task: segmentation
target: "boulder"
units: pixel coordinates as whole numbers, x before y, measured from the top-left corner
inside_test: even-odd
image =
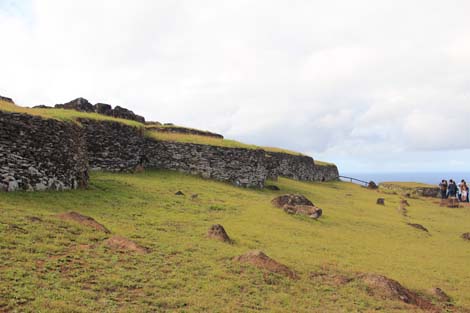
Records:
[[[145,118],[144,118],[141,116],[135,114],[132,111],[122,107],[118,106],[116,106],[113,110],[113,116],[117,118],[121,118],[126,119],[137,121],[143,123],[145,123]]]
[[[263,252],[258,250],[254,250],[246,253],[240,256],[235,257],[233,260],[237,262],[249,264],[253,265],[256,267],[269,272],[280,274],[292,279],[297,279],[298,277],[296,273],[288,267],[274,260],[268,256]]]
[[[232,241],[226,232],[223,226],[219,224],[214,224],[216,225],[212,225],[208,231],[207,236],[209,238],[218,240],[224,242],[228,243],[232,243]]]
[[[271,201],[273,205],[279,208],[283,208],[286,205],[292,206],[303,205],[314,206],[314,204],[304,196],[303,195],[295,194],[286,194],[288,195],[283,195],[275,198]]]
[[[322,209],[317,207],[309,200],[305,196],[296,194],[286,194],[288,195],[283,195],[275,198],[271,201],[274,206],[283,209],[286,213],[291,214],[298,214],[305,215],[311,218],[316,219],[322,216]]]
[[[102,103],[98,103],[94,105],[95,111],[96,113],[105,115],[109,116],[113,116],[113,110],[111,105]]]
[[[370,181],[367,186],[367,188],[375,190],[376,189],[378,189],[378,185],[373,181]]]
[[[385,199],[383,198],[378,198],[376,203],[379,205],[385,205]]]
[[[175,195],[180,196],[184,196],[184,193],[181,191],[177,191],[175,194]]]
[[[93,112],[95,111],[94,106],[85,99],[80,97],[64,104],[59,104],[54,107],[58,108],[62,108],[65,109],[74,110],[82,112]]]

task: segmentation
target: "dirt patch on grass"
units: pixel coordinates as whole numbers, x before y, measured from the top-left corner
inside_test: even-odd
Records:
[[[296,214],[305,215],[309,217],[314,219],[318,219],[322,214],[322,209],[314,206],[306,205],[298,205],[294,206],[290,205],[284,205],[283,209],[286,213],[291,214]]]
[[[408,304],[416,306],[420,308],[429,312],[438,312],[442,311],[431,303],[431,302],[415,293],[402,286],[399,282],[381,275],[366,273],[368,274],[361,274],[358,278],[369,288],[369,292],[374,296],[379,297],[384,299],[397,300],[401,301]]]
[[[246,253],[240,256],[235,257],[233,260],[237,262],[249,264],[253,265],[256,267],[269,272],[276,273],[283,275],[292,279],[298,279],[298,275],[292,270],[288,267],[274,260],[261,251],[257,250],[253,250]]]
[[[228,243],[234,243],[228,235],[223,226],[219,224],[214,224],[216,225],[212,225],[208,231],[207,236],[209,238],[217,240]]]
[[[68,212],[66,213],[58,214],[57,217],[63,220],[68,221],[73,221],[85,226],[90,227],[99,231],[101,231],[105,233],[110,233],[110,231],[103,225],[99,223],[91,217],[80,214],[76,212]]]
[[[150,251],[149,249],[138,244],[124,237],[118,236],[114,236],[104,241],[106,246],[114,250],[117,250],[127,252],[133,252],[141,254],[145,254],[149,252]]]

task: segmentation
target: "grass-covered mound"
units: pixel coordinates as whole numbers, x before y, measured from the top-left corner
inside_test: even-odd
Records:
[[[420,311],[413,306],[371,295],[371,291],[361,280],[353,279],[361,273],[378,273],[392,278],[422,295],[432,287],[440,287],[452,297],[455,305],[470,307],[470,243],[460,238],[461,233],[470,231],[469,209],[442,209],[430,199],[410,199],[407,218],[396,211],[401,198],[395,195],[385,195],[385,206],[376,206],[377,192],[344,182],[308,183],[282,179],[275,183],[282,191],[242,189],[226,184],[167,171],[152,171],[139,174],[92,173],[90,189],[64,192],[20,193],[0,194],[0,311],[43,312],[257,312],[385,312]],[[286,193],[302,193],[325,213],[318,221],[288,214],[269,203],[273,198]],[[232,260],[250,250],[261,250],[274,260],[289,267],[297,275],[296,279],[265,271],[247,263]],[[90,216],[110,230],[111,234],[56,216],[71,211]],[[222,224],[232,240],[231,244],[207,238],[207,230],[214,224]],[[143,249],[141,253],[115,249],[126,244]],[[406,223],[420,223],[428,229],[429,234],[411,227]],[[184,195],[175,195],[180,190]]]

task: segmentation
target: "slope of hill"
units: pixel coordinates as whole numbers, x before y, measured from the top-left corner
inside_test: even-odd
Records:
[[[281,191],[237,188],[231,185],[168,171],[148,171],[138,174],[92,172],[89,189],[62,192],[14,193],[0,193],[0,312],[259,312],[422,312],[418,307],[377,295],[360,277],[360,273],[377,273],[394,279],[444,310],[464,312],[463,307],[470,307],[470,243],[459,237],[470,229],[468,208],[454,209],[440,208],[433,199],[410,199],[406,216],[397,211],[401,201],[398,195],[383,194],[344,182],[302,182],[281,178],[275,183]],[[303,194],[324,210],[324,215],[318,220],[288,214],[269,203],[273,198],[286,193]],[[298,278],[294,279],[249,265],[236,262],[233,258],[253,249],[259,249],[295,272]],[[61,219],[58,214],[73,211],[92,217],[108,229],[110,234],[69,220]],[[206,233],[212,224],[222,224],[234,242],[229,244],[207,238]],[[118,248],[106,240],[117,235],[131,240],[144,250],[128,251]],[[428,294],[431,287],[440,287],[453,298],[452,306],[445,306]],[[407,224],[424,224],[428,233]],[[375,204],[378,197],[385,197],[385,207]]]

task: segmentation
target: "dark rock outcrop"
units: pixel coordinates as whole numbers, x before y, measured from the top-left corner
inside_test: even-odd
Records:
[[[111,105],[102,103],[96,103],[94,107],[96,113],[109,116],[113,116],[113,110]]]
[[[61,108],[65,109],[74,110],[82,112],[95,112],[94,106],[85,99],[80,97],[64,104],[58,104],[54,106],[57,108]]]
[[[88,183],[88,168],[85,139],[79,126],[72,123],[63,122],[52,119],[44,119],[38,116],[0,111],[0,191],[10,191],[21,190],[30,191],[74,189],[80,187],[86,187]]]
[[[12,98],[6,97],[0,95],[0,101],[3,101],[8,102],[14,104],[14,100],[13,102]]]
[[[145,123],[145,118],[141,116],[135,114],[132,111],[125,108],[119,107],[121,106],[117,106],[113,109],[112,113],[114,117],[132,120],[143,123]]]

